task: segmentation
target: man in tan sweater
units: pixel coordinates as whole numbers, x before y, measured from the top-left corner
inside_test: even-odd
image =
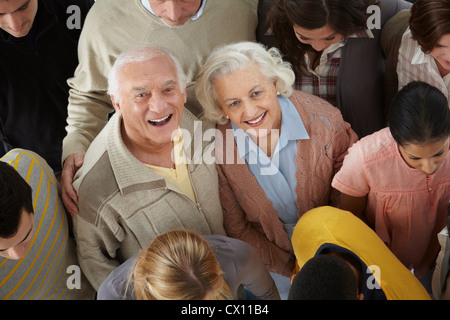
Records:
[[[83,164],[84,154],[92,141],[107,123],[109,114],[114,111],[108,95],[106,95],[108,73],[117,56],[122,52],[138,45],[156,45],[164,47],[177,56],[187,76],[188,101],[186,107],[197,116],[201,109],[196,101],[192,84],[200,67],[213,48],[218,45],[245,40],[254,40],[258,20],[257,15],[258,0],[191,0],[179,1],[133,0],[97,0],[86,19],[79,42],[79,63],[73,78],[69,79],[70,91],[67,124],[67,135],[63,142],[62,198],[67,209],[73,216],[77,211],[77,195],[72,186],[72,180],[75,173]]]
[[[186,98],[186,78],[178,61],[163,49],[152,47],[145,47],[127,51],[118,57],[109,78],[109,92],[116,112],[92,143],[86,153],[83,165],[75,176],[74,185],[79,197],[79,212],[73,218],[73,226],[80,266],[96,290],[114,268],[146,246],[158,235],[175,227],[187,228],[202,235],[213,234],[225,235],[218,190],[218,178],[214,163],[208,164],[200,160],[209,149],[210,141],[201,142],[195,141],[194,132],[202,137],[205,130],[213,127],[212,123],[201,122],[190,112],[184,109]]]

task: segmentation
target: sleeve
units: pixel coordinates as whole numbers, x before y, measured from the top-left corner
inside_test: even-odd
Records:
[[[445,227],[441,232],[437,235],[440,246],[440,251],[437,257],[434,271],[433,271],[431,284],[433,297],[437,300],[450,300],[450,239],[447,231]]]
[[[97,295],[97,300],[135,300],[134,289],[133,287],[132,274],[135,264],[136,259],[139,253],[138,253],[126,261],[117,268],[112,271],[107,278],[103,281],[98,290]]]
[[[69,97],[67,125],[67,135],[63,141],[63,148],[62,163],[70,155],[77,152],[81,152],[85,153],[87,149],[92,141],[106,124],[110,113],[114,111],[111,101],[107,93],[107,83],[108,73],[114,61],[111,57],[113,54],[114,50],[110,49],[109,37],[103,37],[102,41],[98,41],[98,35],[105,32],[100,30],[97,13],[95,4],[91,9],[88,14],[80,36],[78,47],[78,54],[79,64],[75,71],[74,77],[68,79],[69,88]]]
[[[109,276],[105,281],[103,281],[98,290],[97,295],[97,300],[122,300],[119,293],[116,289],[116,288],[113,284],[113,283]]]
[[[357,197],[365,197],[369,192],[370,188],[365,174],[363,158],[360,151],[360,142],[357,142],[348,150],[348,154],[346,155],[342,166],[332,180],[332,187],[350,196]]]
[[[77,245],[77,253],[81,269],[96,291],[102,283],[114,269],[120,265],[116,257],[116,252],[120,247],[121,243],[117,239],[109,228],[104,225],[97,226],[86,220],[79,213],[73,217],[73,230]]]
[[[411,64],[411,60],[410,56],[412,52],[416,49],[417,43],[415,40],[414,41],[408,28],[400,40],[401,43],[399,49],[398,57],[398,61],[396,69],[398,77],[398,91],[400,91],[405,85],[414,80],[418,80],[421,78],[417,73]]]
[[[253,224],[248,220],[245,213],[240,206],[220,165],[216,165],[219,177],[219,187],[220,199],[223,210],[224,226],[227,235],[233,238],[241,240],[250,245],[259,255],[269,270],[287,276],[289,276],[294,266],[291,254],[283,250],[267,239],[263,233],[257,230]]]
[[[350,124],[346,122],[341,118],[343,129],[338,131],[335,136],[334,140],[335,140],[334,161],[334,166],[335,172],[339,171],[347,154],[349,149],[354,143],[358,141],[358,137],[352,128]]]
[[[245,243],[237,240],[235,245],[236,249],[234,261],[235,260],[238,279],[251,293],[257,300],[280,300],[280,296],[277,287],[268,270],[265,266],[261,259],[255,251],[255,250]]]

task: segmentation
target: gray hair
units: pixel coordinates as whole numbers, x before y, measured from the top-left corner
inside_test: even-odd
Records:
[[[152,46],[139,46],[120,54],[116,60],[108,75],[108,89],[107,93],[114,96],[117,99],[121,100],[121,71],[127,64],[147,61],[157,57],[167,57],[172,60],[175,66],[178,80],[181,90],[185,91],[187,80],[186,75],[178,59],[171,53],[162,47]]]
[[[195,88],[196,96],[203,108],[205,117],[220,124],[226,123],[227,119],[225,117],[217,99],[217,95],[213,87],[214,82],[222,77],[243,69],[252,63],[256,63],[260,67],[260,71],[269,79],[276,82],[276,89],[281,96],[288,97],[292,94],[295,75],[291,67],[290,63],[283,61],[280,51],[275,47],[267,50],[266,47],[259,43],[244,41],[219,47],[214,50],[200,70],[196,80]]]

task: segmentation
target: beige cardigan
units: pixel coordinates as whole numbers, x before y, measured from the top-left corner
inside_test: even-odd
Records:
[[[120,127],[121,121],[117,114],[112,117],[104,129],[92,143],[86,154],[84,163],[75,176],[74,187],[78,194],[78,201],[79,212],[73,218],[73,227],[77,245],[77,251],[80,265],[85,275],[96,290],[114,268],[146,246],[158,235],[175,227],[184,227],[203,235],[210,234],[225,235],[218,190],[218,178],[215,165],[197,161],[196,157],[201,156],[207,151],[211,141],[193,142],[194,130],[200,135],[209,128],[214,129],[213,123],[201,122],[185,109],[179,126],[183,129],[184,149],[187,158],[193,160],[188,166],[189,174],[197,201],[193,201],[174,186],[148,168],[128,151],[121,138]]]
[[[223,209],[225,230],[229,236],[243,240],[255,248],[260,255],[270,271],[289,276],[294,268],[293,252],[291,244],[277,213],[245,163],[237,164],[238,153],[236,144],[234,143],[235,164],[218,164],[220,198]],[[309,210],[316,207],[330,204],[331,182],[335,173],[340,167],[349,147],[358,139],[348,123],[343,121],[340,111],[323,100],[314,96],[295,90],[290,99],[296,107],[311,139],[297,141],[296,172],[297,183],[296,187],[297,195],[298,217]],[[226,134],[226,130],[232,128],[229,122],[218,127],[224,137],[222,154],[226,154],[227,138],[235,138]]]

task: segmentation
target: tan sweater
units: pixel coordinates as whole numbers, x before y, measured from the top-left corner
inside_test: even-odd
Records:
[[[189,161],[188,167],[189,175],[196,198],[196,202],[184,194],[175,186],[154,172],[132,155],[124,145],[120,131],[121,121],[116,113],[92,143],[86,154],[84,163],[75,176],[74,187],[78,194],[78,203],[79,211],[73,218],[73,229],[77,244],[77,251],[80,267],[96,290],[113,269],[146,246],[160,234],[166,232],[175,227],[184,227],[200,234],[225,234],[219,196],[217,171],[215,165],[199,161],[197,158],[207,153],[210,141],[204,141],[200,144],[193,140],[195,130],[201,137],[206,130],[215,128],[212,123],[200,122],[188,110],[184,110],[180,126],[183,130],[183,142],[185,155]]]
[[[297,141],[296,172],[298,217],[312,208],[330,204],[331,182],[335,173],[340,167],[349,147],[358,139],[348,123],[344,122],[339,110],[317,97],[295,90],[290,99],[296,107],[311,139]],[[235,159],[235,164],[222,164],[218,165],[220,197],[224,216],[224,226],[228,236],[240,239],[253,246],[260,255],[270,271],[289,276],[294,268],[293,252],[291,244],[277,213],[245,163],[239,165]],[[227,138],[235,139],[231,134],[228,138],[225,131],[231,127],[229,122],[218,127],[224,137],[222,154],[226,154]],[[237,146],[233,142],[234,150],[234,155],[238,155]]]
[[[91,9],[86,19],[79,43],[79,63],[74,76],[68,80],[71,89],[69,98],[67,135],[63,142],[63,161],[71,154],[78,152],[85,152],[92,141],[106,124],[109,114],[113,109],[110,99],[106,94],[108,73],[119,54],[136,46],[143,45],[155,45],[167,48],[179,59],[187,76],[188,84],[188,99],[187,108],[197,116],[200,109],[196,102],[192,84],[200,67],[214,48],[219,45],[244,40],[254,40],[257,23],[257,0],[208,0],[202,15],[195,21],[191,20],[179,27],[169,27],[145,9],[139,0],[97,0]]]

